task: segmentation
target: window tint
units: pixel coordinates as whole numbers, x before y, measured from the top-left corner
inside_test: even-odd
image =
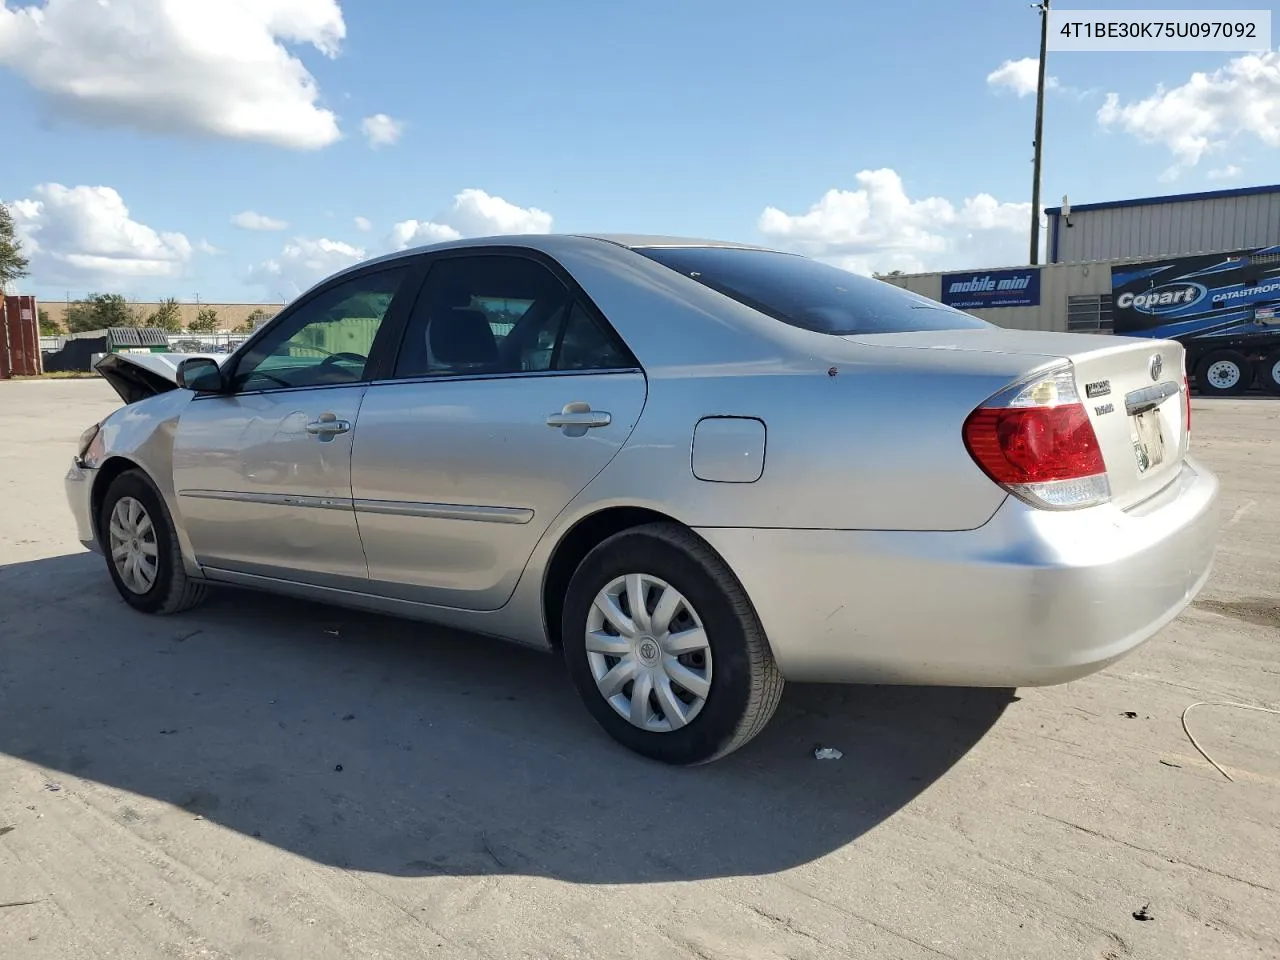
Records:
[[[430,375],[503,374],[557,370],[614,369],[633,365],[625,350],[577,303],[569,289],[551,272],[533,260],[512,256],[476,256],[443,258],[432,266],[410,318],[395,370],[396,378]]]
[[[568,316],[555,358],[555,370],[613,369],[634,366],[634,361],[616,340],[603,330],[580,305],[574,304]]]
[[[636,251],[719,292],[787,324],[809,330],[836,335],[885,333],[989,327],[985,321],[879,280],[871,279],[804,257],[776,252],[734,248],[693,247],[642,249]]]
[[[408,269],[402,266],[348,280],[319,294],[292,312],[271,329],[237,362],[234,377],[235,389],[245,391],[358,382],[363,379],[376,334]]]

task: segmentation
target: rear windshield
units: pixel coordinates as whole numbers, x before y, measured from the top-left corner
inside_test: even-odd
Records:
[[[835,335],[888,333],[979,328],[992,326],[983,320],[879,280],[868,278],[799,255],[739,248],[687,247],[683,248],[641,248],[636,252],[690,277],[719,292],[787,324],[812,331]]]

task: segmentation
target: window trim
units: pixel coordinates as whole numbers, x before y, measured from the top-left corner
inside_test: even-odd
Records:
[[[505,379],[527,377],[599,375],[645,372],[634,353],[600,309],[566,269],[553,257],[543,252],[526,247],[506,245],[487,245],[481,246],[452,248],[423,255],[422,272],[413,291],[406,288],[397,295],[405,297],[407,305],[395,319],[399,325],[398,333],[394,334],[395,346],[380,374],[370,379],[369,383],[423,383],[448,381]],[[618,367],[571,370],[513,371],[498,373],[442,373],[395,376],[395,369],[405,345],[410,323],[436,263],[446,260],[478,257],[514,257],[531,261],[548,270],[566,289],[569,295],[567,305],[570,311],[574,305],[580,306],[589,318],[623,356],[627,363]],[[558,351],[568,317],[566,311],[566,320],[557,336],[555,350]],[[388,330],[388,340],[394,335]]]
[[[243,359],[260,342],[320,297],[345,284],[395,270],[402,270],[406,273],[378,327],[362,377],[347,383],[265,387],[248,390],[233,389],[223,393],[198,394],[194,399],[282,394],[291,391],[310,391],[368,385],[386,369],[386,358],[397,346],[391,340],[393,324],[405,310],[404,304],[420,289],[426,266],[421,255],[412,255],[379,262],[333,275],[288,305],[246,340],[231,356],[223,371],[229,382],[233,382]]]
[[[607,376],[645,374],[644,369],[637,367],[573,370],[514,371],[499,373],[457,373],[421,374],[405,377],[381,379],[366,384],[372,388],[377,387],[469,381],[483,381],[564,377]]]

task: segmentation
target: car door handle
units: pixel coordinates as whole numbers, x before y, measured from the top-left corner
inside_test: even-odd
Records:
[[[351,428],[350,421],[338,419],[334,413],[324,413],[316,420],[305,425],[307,433],[318,436],[322,439],[330,439],[336,435],[348,432]]]
[[[546,418],[546,425],[555,428],[565,428],[566,432],[575,428],[583,430],[590,428],[608,426],[611,422],[611,414],[604,411],[596,411],[591,409],[589,404],[582,402],[573,402],[565,406],[560,413],[551,415]]]
[[[608,412],[600,411],[586,411],[580,412],[554,414],[546,418],[547,425],[553,427],[577,427],[590,428],[608,426],[611,422],[611,416]]]

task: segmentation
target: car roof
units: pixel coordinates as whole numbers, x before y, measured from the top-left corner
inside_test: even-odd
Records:
[[[298,295],[297,299],[330,282],[376,265],[392,263],[398,260],[438,251],[479,247],[520,247],[543,252],[552,255],[568,246],[608,244],[619,250],[633,251],[664,248],[719,248],[782,252],[763,246],[728,241],[660,235],[608,233],[589,234],[583,233],[548,233],[481,236],[444,241],[416,246],[367,259],[329,275]]]
[[[719,240],[661,235],[631,234],[569,234],[573,236],[604,241],[635,250],[641,249],[695,247],[702,248],[712,247],[719,248],[762,250],[770,249],[758,245]]]

